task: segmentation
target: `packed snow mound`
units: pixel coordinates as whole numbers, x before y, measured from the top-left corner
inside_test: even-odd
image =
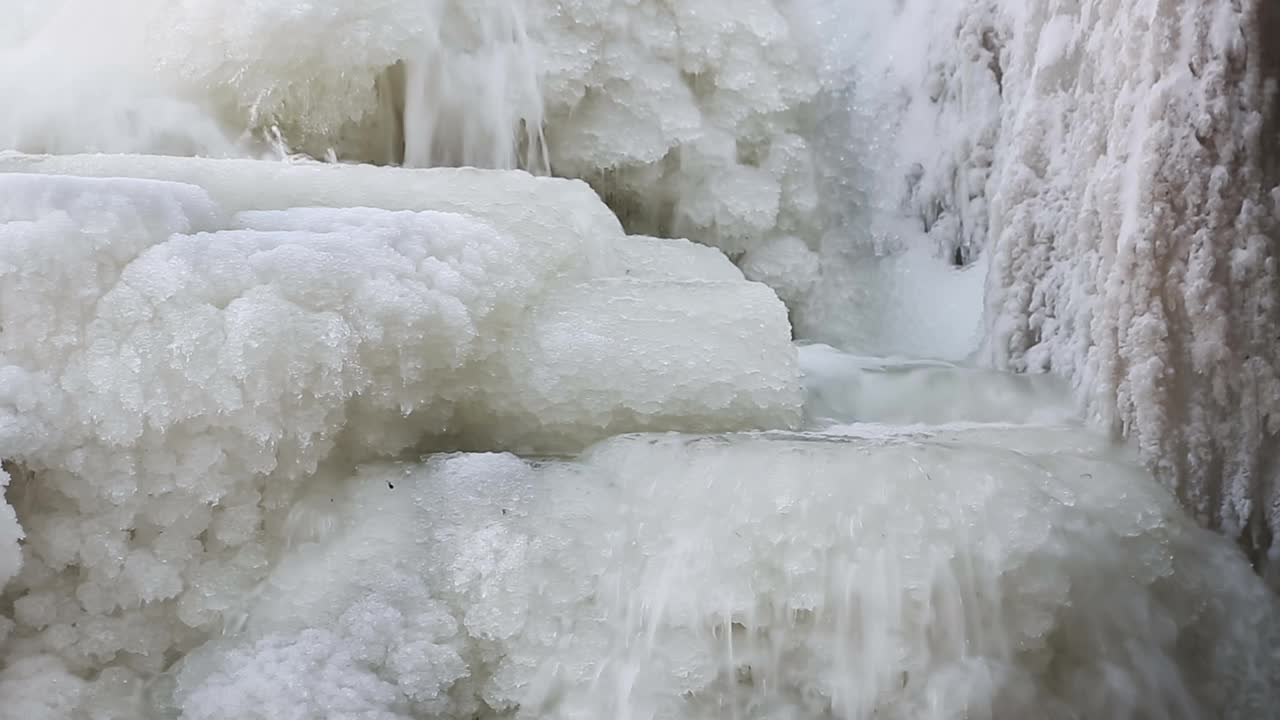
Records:
[[[233,619],[283,547],[326,532],[290,508],[349,474],[353,463],[419,449],[475,447],[573,452],[606,435],[657,427],[698,432],[796,426],[802,394],[785,308],[767,287],[742,281],[628,277],[627,268],[647,265],[627,237],[583,184],[502,172],[386,170],[392,180],[355,189],[378,170],[262,163],[129,159],[101,171],[134,168],[210,180],[206,186],[165,180],[0,172],[0,454],[11,483],[0,506],[0,575],[12,614],[0,623],[0,646],[9,662],[0,683],[15,682],[49,654],[74,674],[114,666],[125,685],[153,672]],[[352,193],[373,204],[471,208],[484,216],[431,210],[291,206],[295,201],[333,199],[354,179]],[[702,253],[668,242],[660,252],[704,261]]]
[[[1246,718],[1266,712],[1278,686],[1276,602],[1226,541],[1196,527],[1144,473],[1094,440],[1045,436],[1031,442],[1003,433],[910,434],[866,440],[840,437],[644,436],[609,440],[577,461],[529,462],[505,454],[436,456],[424,464],[369,465],[311,506],[335,528],[325,540],[293,550],[263,585],[241,631],[212,641],[178,665],[159,702],[186,717],[208,720],[315,716],[336,704],[361,717],[544,718],[661,717],[823,718],[1104,717]]]
[[[1070,378],[1099,420],[1133,435],[1151,467],[1201,520],[1241,540],[1260,566],[1280,520],[1280,212],[1274,138],[1280,125],[1273,100],[1280,69],[1266,50],[1272,42],[1263,2],[1165,7],[1155,13],[1138,2],[1087,2],[1078,13],[1059,14],[1046,2],[1019,5],[1020,36],[1007,50],[1001,122],[1011,140],[999,157],[992,187],[992,280],[989,301],[990,357],[998,366],[1024,370],[1055,369]]]

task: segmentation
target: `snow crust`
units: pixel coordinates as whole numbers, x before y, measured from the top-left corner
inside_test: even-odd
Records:
[[[334,707],[364,717],[795,717],[1159,717],[1253,717],[1274,700],[1276,602],[1226,541],[1198,528],[1146,474],[1095,440],[936,430],[867,440],[851,437],[643,436],[606,441],[577,461],[531,462],[500,454],[436,456],[423,464],[371,465],[334,492],[343,511],[328,539],[290,552],[263,586],[240,635],[216,639],[176,667],[170,702],[192,719],[310,717]]]
[[[1097,418],[1135,437],[1149,465],[1201,520],[1239,538],[1259,563],[1280,521],[1280,209],[1271,193],[1280,180],[1267,154],[1277,127],[1264,54],[1270,35],[1259,16],[1265,3],[1214,6],[1194,13],[1173,5],[1151,15],[1142,3],[1090,3],[1077,14],[1055,15],[1042,3],[1028,4],[1019,22],[1042,31],[1038,50],[1028,34],[1009,46],[1002,122],[1014,140],[1000,160],[992,192],[993,240],[989,356],[998,367],[1058,371],[1070,378]],[[1043,146],[1065,149],[1046,158]]]
[[[1059,382],[941,363],[975,358],[998,369],[1062,375],[1095,423],[1133,438],[1139,457],[1203,523],[1236,536],[1263,569],[1280,519],[1280,247],[1271,37],[1280,27],[1266,2],[1000,1],[870,3],[568,0],[371,2],[9,0],[0,23],[0,149],[287,157],[287,162],[122,156],[0,157],[0,718],[505,717],[1262,717],[1276,704],[1277,605],[1227,543],[1194,527],[1124,451],[1077,427]],[[421,452],[464,449],[571,455],[606,435],[653,429],[703,433],[800,426],[809,434],[620,437],[571,460]],[[469,170],[430,172],[333,164],[353,160],[385,164],[510,166],[586,179],[587,183]],[[800,335],[858,351],[790,347],[787,310],[767,288],[785,299]],[[657,236],[687,235],[718,250]]]

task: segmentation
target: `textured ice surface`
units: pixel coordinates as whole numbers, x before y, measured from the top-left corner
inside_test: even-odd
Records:
[[[785,337],[789,329],[785,308],[769,288],[756,283],[643,280],[613,278],[584,283],[548,295],[510,339],[510,347],[479,404],[463,411],[471,436],[487,439],[480,447],[571,449],[581,446],[581,439],[636,430],[669,430],[677,416],[680,427],[703,431],[726,426],[794,426],[798,421],[795,349],[760,339]]]
[[[641,236],[629,236],[627,242],[618,245],[621,271],[624,276],[639,279],[672,280],[741,281],[744,274],[722,253],[715,249],[683,239],[670,239]]]
[[[991,189],[993,234],[989,356],[997,366],[1033,370],[1052,368],[1069,377],[1098,419],[1135,437],[1149,465],[1201,520],[1239,538],[1260,563],[1280,523],[1280,214],[1275,138],[1280,124],[1273,97],[1280,68],[1268,50],[1277,27],[1266,2],[1161,7],[1157,13],[1137,2],[1087,3],[1078,13],[1056,14],[1051,3],[1028,3],[1016,17],[1025,30],[1008,46],[1001,121],[1012,141],[999,157]],[[1046,157],[1043,147],[1063,148]]]
[[[0,590],[20,570],[22,558],[19,543],[23,536],[23,532],[13,508],[8,503],[0,503]],[[11,480],[9,473],[0,468],[0,497],[2,497]],[[0,618],[0,645],[10,629],[8,618]]]
[[[821,211],[815,183],[815,152],[807,138],[809,107],[831,74],[829,62],[818,52],[815,2],[689,0],[673,3],[595,0],[470,0],[297,3],[284,0],[166,3],[153,0],[123,0],[107,12],[88,0],[50,0],[48,10],[33,0],[11,0],[5,14],[27,30],[0,36],[0,92],[15,101],[0,122],[0,147],[35,152],[144,152],[213,155],[289,152],[382,164],[520,166],[588,179],[642,232],[696,236],[732,250],[746,249],[775,235],[816,228]]]
[[[133,157],[59,160],[107,176],[123,172],[197,181],[6,173],[0,176],[0,453],[5,462],[5,502],[0,503],[0,581],[4,581],[0,688],[23,699],[4,708],[40,717],[40,702],[100,708],[105,717],[137,717],[127,702],[148,677],[241,616],[254,588],[289,544],[324,536],[334,527],[306,509],[315,498],[329,499],[355,463],[425,446],[575,451],[609,433],[655,428],[702,431],[792,427],[799,422],[802,391],[784,306],[767,287],[729,276],[730,267],[679,243],[629,239],[585,185],[500,172],[391,170]],[[653,246],[668,259],[692,258],[680,280],[659,279],[644,249]],[[431,210],[289,206],[338,200],[349,186],[354,201]],[[406,655],[405,673],[435,675]],[[709,268],[714,280],[691,279],[697,266]],[[648,280],[626,276],[629,268],[647,268]]]
[[[505,175],[112,157],[1,158],[0,170],[151,178],[152,182],[4,177],[0,249],[0,457],[10,460],[0,518],[0,605],[0,718],[140,717],[140,704],[203,718],[340,714],[367,717],[1260,717],[1275,707],[1275,604],[1224,543],[1188,526],[1167,498],[1094,436],[1039,426],[1011,430],[1000,421],[1058,422],[1064,405],[1044,378],[1020,380],[937,364],[868,363],[806,351],[811,418],[845,422],[822,437],[626,438],[573,463],[468,455],[352,471],[360,460],[442,446],[577,447],[607,430],[785,425],[797,420],[799,392],[781,306],[717,258],[675,242],[623,239],[619,223],[582,184]],[[639,1],[373,2],[9,0],[0,11],[0,146],[64,152],[103,150],[215,155],[304,152],[315,158],[532,167],[587,178],[634,229],[715,244],[789,300],[802,331],[859,352],[961,359],[975,348],[979,287],[989,265],[986,359],[1004,368],[1052,370],[1071,379],[1098,419],[1135,435],[1146,459],[1202,517],[1265,547],[1276,469],[1276,183],[1269,81],[1275,20],[1269,3],[1016,2]],[[4,553],[23,532],[21,567]]]
[[[896,222],[907,236],[961,259],[985,252],[990,261],[983,360],[999,368],[1052,372],[1068,378],[1095,421],[1137,439],[1144,460],[1201,520],[1238,537],[1259,562],[1280,525],[1280,169],[1274,162],[1279,119],[1274,98],[1280,70],[1272,45],[1280,24],[1273,1],[1148,3],[1135,0],[1098,0],[1064,5],[1046,0],[942,3],[923,0],[869,4],[853,28],[859,50],[852,104],[856,136],[869,138],[859,188],[872,197],[856,220],[888,235]]]
[[[260,591],[243,630],[194,652],[175,672],[172,705],[204,719],[309,716],[338,701],[371,717],[693,718],[1205,717],[1255,717],[1275,701],[1276,602],[1226,541],[1197,528],[1144,473],[1088,435],[948,431],[875,437],[642,436],[606,441],[579,461],[529,463],[508,455],[439,456],[419,465],[369,466],[331,491],[340,513],[322,496],[312,507],[333,514],[331,536],[288,555]]]

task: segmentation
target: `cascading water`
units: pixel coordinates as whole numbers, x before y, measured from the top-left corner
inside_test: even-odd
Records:
[[[1,120],[0,176],[0,720],[42,718],[627,718],[868,718],[1267,718],[1280,690],[1280,604],[1229,540],[1200,527],[1144,467],[1145,453],[1080,418],[1080,372],[1021,376],[973,365],[1016,325],[1018,295],[1041,311],[1074,265],[1049,263],[1058,286],[1029,291],[1046,259],[1020,243],[988,245],[989,203],[1009,208],[1012,228],[1040,198],[1019,183],[1019,157],[1051,183],[1065,160],[1031,158],[1027,136],[999,139],[1004,127],[1035,126],[1039,106],[1009,107],[1010,89],[1068,87],[1078,27],[1141,15],[1119,0],[1054,14],[1001,2],[903,3],[540,0],[524,2],[128,2],[109,15],[88,1],[0,0],[0,93],[17,100]],[[1219,39],[1248,24],[1225,10],[1211,17]],[[1134,399],[1147,430],[1164,401]]]

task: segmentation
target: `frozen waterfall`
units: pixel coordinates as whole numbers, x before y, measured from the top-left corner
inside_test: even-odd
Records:
[[[1280,609],[1271,538],[1280,525],[1280,59],[1263,38],[1280,31],[1280,14],[1263,1],[1043,0],[229,0],[0,0],[0,720],[566,720],[1177,719],[1269,717],[1280,703]]]

